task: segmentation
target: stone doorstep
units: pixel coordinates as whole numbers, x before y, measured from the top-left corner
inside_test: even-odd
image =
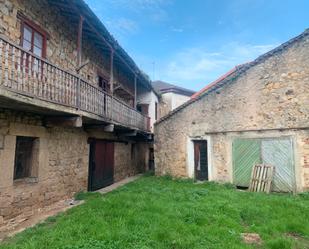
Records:
[[[70,199],[68,200],[63,200],[43,208],[39,208],[35,210],[27,212],[14,218],[4,222],[0,227],[0,241],[6,238],[11,237],[16,234],[41,222],[42,222],[51,216],[54,216],[71,208],[82,204],[85,201],[77,201]]]

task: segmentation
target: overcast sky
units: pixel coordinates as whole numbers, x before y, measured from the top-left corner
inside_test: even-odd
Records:
[[[136,62],[138,66],[150,76],[152,80],[160,79],[184,87],[195,90],[200,89],[237,65],[251,60],[299,34],[309,27],[309,0],[85,0],[88,4],[122,46]]]

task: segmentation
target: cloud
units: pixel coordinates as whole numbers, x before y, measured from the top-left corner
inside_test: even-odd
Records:
[[[217,51],[209,51],[202,47],[191,48],[180,51],[173,56],[164,63],[161,64],[156,70],[158,75],[160,75],[160,79],[179,84],[185,87],[192,88],[197,90],[216,79],[220,76],[239,64],[253,60],[253,59],[277,46],[277,44],[260,44],[256,45],[248,44],[241,44],[234,41],[223,46]]]
[[[182,28],[178,28],[172,27],[171,30],[173,32],[180,33],[184,32],[184,29]]]
[[[166,7],[171,4],[172,4],[173,0],[104,0],[105,4],[109,6],[109,8],[112,8],[119,11],[120,10],[125,10],[126,14],[130,12],[135,14],[133,15],[142,15],[143,18],[148,18],[154,22],[162,22],[167,20],[169,15],[168,14],[166,10]]]
[[[112,4],[117,6],[118,7],[136,11],[146,10],[150,10],[159,9],[163,6],[165,6],[171,3],[173,1],[169,0],[106,0]]]
[[[114,31],[121,35],[134,34],[138,32],[139,28],[138,24],[133,20],[126,18],[121,18],[114,20],[110,20],[106,21],[107,26],[112,27],[113,31]]]

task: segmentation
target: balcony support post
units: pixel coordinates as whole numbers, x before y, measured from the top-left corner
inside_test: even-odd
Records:
[[[137,107],[137,75],[135,72],[134,77],[134,109],[138,108]]]
[[[81,15],[80,15],[78,28],[77,47],[77,64],[78,71],[77,69],[78,77],[76,93],[76,106],[79,110],[80,108],[80,94],[81,96],[80,87],[81,83],[80,72],[82,61],[82,37],[83,27],[84,17]]]
[[[84,17],[82,16],[80,16],[79,21],[78,29],[77,46],[77,55],[78,63],[78,67],[80,67],[82,62],[82,39],[83,27]]]
[[[111,101],[111,120],[113,120],[114,104],[114,51],[111,47],[110,54],[110,77],[109,81],[110,85]]]

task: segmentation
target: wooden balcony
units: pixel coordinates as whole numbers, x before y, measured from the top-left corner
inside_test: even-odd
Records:
[[[54,104],[76,109],[77,113],[88,113],[103,119],[111,123],[119,124],[119,125],[148,132],[149,130],[149,118],[143,115],[134,109],[81,78],[78,74],[73,73],[54,65],[47,60],[41,58],[31,53],[26,51],[21,47],[11,42],[4,36],[0,34],[0,87],[11,92],[26,96],[42,101],[46,101]]]

